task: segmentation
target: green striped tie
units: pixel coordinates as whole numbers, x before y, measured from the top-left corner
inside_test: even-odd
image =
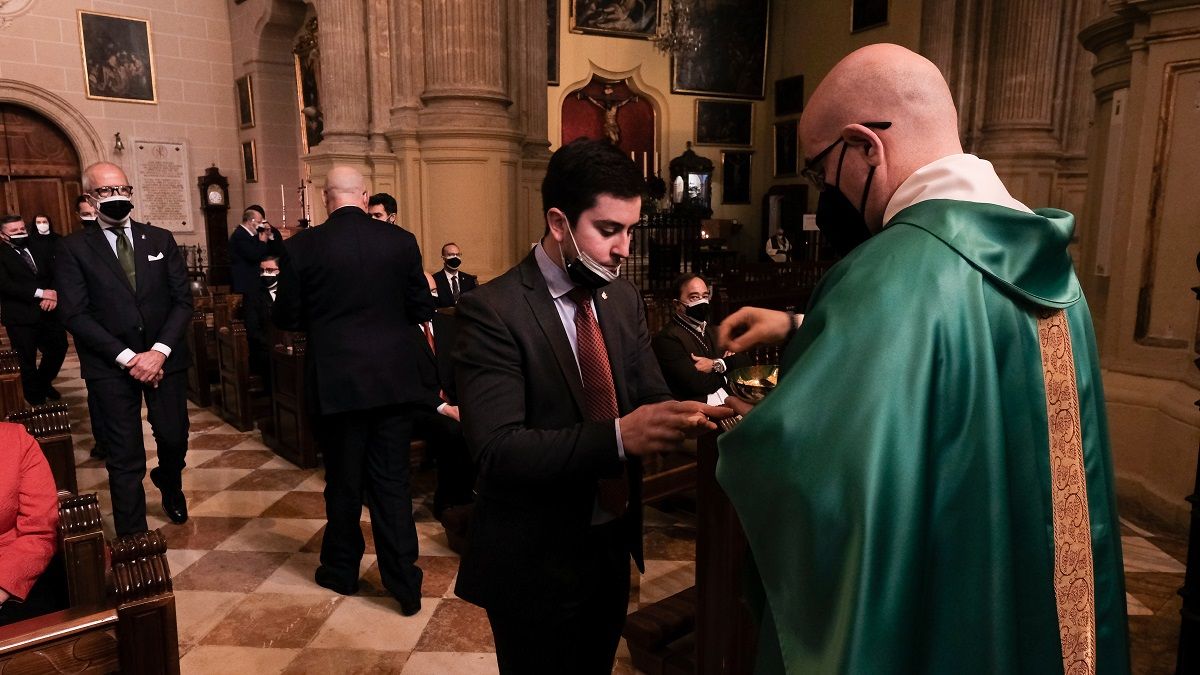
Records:
[[[136,273],[133,247],[122,227],[112,227],[108,229],[116,236],[116,252],[118,260],[132,288],[136,291]]]

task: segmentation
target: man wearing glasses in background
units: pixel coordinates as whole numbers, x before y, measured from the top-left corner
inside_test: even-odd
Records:
[[[97,210],[97,227],[85,229],[62,239],[56,259],[56,277],[59,287],[59,314],[74,338],[92,409],[93,431],[109,455],[106,459],[116,533],[126,535],[148,529],[143,485],[146,463],[141,423],[141,406],[144,398],[158,451],[158,467],[150,471],[151,481],[161,490],[163,510],[173,523],[186,522],[187,508],[181,485],[181,472],[184,467],[189,424],[186,406],[186,375],[188,356],[184,333],[194,312],[185,265],[170,231],[130,220],[134,190],[120,166],[102,161],[84,170],[83,186],[88,203]]]

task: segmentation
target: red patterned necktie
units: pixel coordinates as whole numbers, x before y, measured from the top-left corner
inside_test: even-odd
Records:
[[[590,290],[577,286],[567,295],[577,306],[574,321],[576,332],[577,356],[583,380],[585,415],[589,421],[611,420],[619,417],[617,400],[611,367],[605,343],[594,313]],[[602,510],[617,516],[624,514],[628,501],[628,481],[624,463],[621,477],[599,480],[597,499]]]

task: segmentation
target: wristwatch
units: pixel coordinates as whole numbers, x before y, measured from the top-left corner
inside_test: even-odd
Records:
[[[719,359],[714,359],[713,364],[713,372],[719,374],[723,374],[726,370],[726,366],[723,360]]]

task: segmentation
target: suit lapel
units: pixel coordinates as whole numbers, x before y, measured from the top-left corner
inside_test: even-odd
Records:
[[[134,291],[108,242],[107,238],[100,226],[85,230],[85,238],[103,264],[105,264],[131,293]]]
[[[546,283],[539,270],[533,252],[522,263],[522,275],[527,288],[525,298],[534,316],[549,344],[561,371],[568,384],[570,392],[578,410],[582,412],[585,408],[582,382],[577,361]]]

